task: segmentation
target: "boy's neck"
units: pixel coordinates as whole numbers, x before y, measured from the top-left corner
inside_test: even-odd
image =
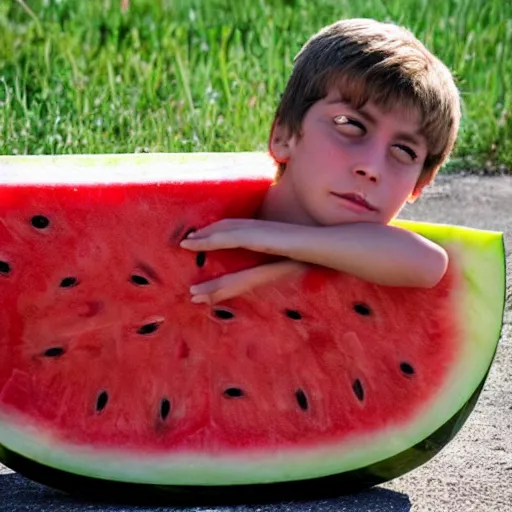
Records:
[[[307,225],[317,225],[298,205],[299,203],[291,191],[291,187],[283,186],[284,175],[279,182],[271,186],[268,190],[257,214],[257,218],[261,220]]]

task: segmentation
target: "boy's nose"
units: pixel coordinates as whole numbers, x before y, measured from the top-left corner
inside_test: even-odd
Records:
[[[364,178],[374,183],[379,182],[383,170],[386,164],[386,146],[378,140],[372,139],[362,147],[358,148],[356,153],[351,155],[352,172],[362,179]]]
[[[378,174],[377,171],[370,169],[372,168],[359,166],[360,167],[354,170],[355,174],[366,178],[373,182],[377,182],[378,178]]]

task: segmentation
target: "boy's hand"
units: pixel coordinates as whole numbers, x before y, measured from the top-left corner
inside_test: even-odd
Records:
[[[204,251],[224,249],[244,248],[249,250],[271,254],[278,254],[276,241],[285,236],[291,231],[299,227],[291,224],[253,219],[224,219],[213,223],[188,235],[179,245],[183,248],[194,251]]]
[[[301,271],[307,269],[308,265],[294,260],[285,260],[278,262],[259,266],[223,276],[191,287],[190,291],[193,295],[191,300],[195,303],[201,303],[214,304],[237,296],[247,292],[256,287],[275,280],[295,271]]]
[[[252,219],[224,219],[191,233],[179,244],[183,248],[194,251],[203,251],[240,248],[271,254],[279,254],[279,243],[289,232],[299,228],[290,224]],[[289,259],[275,263],[263,265],[223,276],[191,287],[192,302],[213,304],[245,293],[258,286],[279,278],[292,271],[307,268],[307,264]]]

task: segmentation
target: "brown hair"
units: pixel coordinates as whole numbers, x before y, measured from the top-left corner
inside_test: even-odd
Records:
[[[386,110],[398,104],[418,109],[421,116],[421,131],[427,140],[428,153],[416,187],[422,187],[431,181],[452,150],[456,140],[460,121],[460,106],[459,93],[449,70],[440,60],[430,53],[420,41],[408,30],[394,24],[367,19],[353,19],[339,21],[322,29],[308,40],[294,59],[294,67],[276,112],[274,122],[286,127],[291,135],[300,136],[302,119],[313,104],[326,96],[330,87],[338,86],[342,99],[358,109],[362,107],[369,99],[382,109]],[[279,162],[276,181],[281,177],[287,165]]]

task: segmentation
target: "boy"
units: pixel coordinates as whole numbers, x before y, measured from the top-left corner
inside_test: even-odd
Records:
[[[269,151],[278,165],[277,175],[265,198],[257,219],[226,219],[210,225],[190,235],[181,246],[194,252],[238,247],[285,257],[282,261],[253,268],[190,287],[194,303],[214,303],[234,297],[264,283],[307,268],[311,263],[350,273],[365,280],[390,286],[433,287],[442,279],[448,264],[448,257],[443,248],[412,232],[388,225],[407,202],[414,202],[448,157],[455,143],[460,121],[459,95],[449,70],[408,31],[395,25],[364,19],[340,20],[324,28],[307,42],[296,57],[293,71],[278,107],[269,140]]]

